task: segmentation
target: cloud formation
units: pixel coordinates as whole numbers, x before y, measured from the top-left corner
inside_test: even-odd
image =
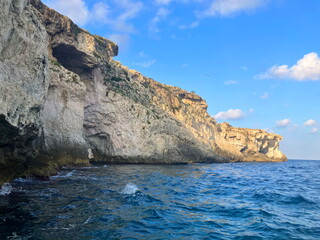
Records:
[[[220,112],[218,113],[213,117],[217,120],[233,120],[242,119],[244,116],[244,114],[242,110],[238,109],[229,109],[229,110],[225,112]]]
[[[277,127],[284,128],[288,127],[291,121],[290,119],[283,119],[276,122]]]
[[[156,33],[160,31],[157,25],[158,25],[159,22],[163,20],[168,16],[169,12],[166,8],[162,7],[160,7],[157,11],[155,15],[151,21],[149,27],[150,32],[152,32]]]
[[[303,124],[306,126],[312,126],[316,125],[316,121],[312,119],[308,120]]]
[[[177,28],[182,29],[192,29],[198,27],[200,23],[199,21],[195,21],[187,25],[181,25]]]
[[[111,34],[113,35],[109,35],[108,38],[112,41],[116,43],[119,47],[119,49],[124,50],[126,50],[128,47],[130,43],[130,36],[127,34]]]
[[[319,129],[315,127],[311,129],[310,133],[313,133],[314,134],[319,132]]]
[[[82,25],[86,24],[89,19],[89,17],[90,13],[88,8],[83,0],[67,0],[69,1],[63,0],[46,0],[48,1],[44,1],[48,6],[54,9],[62,14],[67,16],[71,19],[76,23],[80,25]]]
[[[269,78],[282,79],[291,79],[299,81],[316,81],[320,80],[320,59],[317,53],[313,52],[310,53],[305,55],[302,59],[298,60],[296,64],[291,67],[287,66],[289,65],[274,66],[269,69],[264,73],[258,76],[258,78],[263,79]]]
[[[266,92],[261,96],[260,95],[260,99],[264,100],[269,98],[269,94],[270,93]]]
[[[143,3],[139,1],[127,0],[118,0],[114,1],[114,5],[115,5],[121,10],[112,16],[111,15],[111,11],[109,11],[109,6],[102,1],[95,3],[91,9],[89,9],[84,0],[44,0],[44,2],[50,7],[67,16],[71,19],[77,24],[83,26],[92,22],[97,23],[101,23],[106,24],[113,28],[118,32],[125,33],[132,33],[136,31],[133,25],[129,21],[134,18],[140,13],[143,8]]]
[[[161,4],[165,5],[169,4],[172,0],[156,0],[156,3],[160,5]]]
[[[91,11],[90,12],[90,19],[92,19],[92,20],[104,23],[108,23],[109,21],[108,16],[109,18],[109,6],[107,4],[100,2],[99,2],[95,4],[94,5]]]
[[[156,60],[154,59],[149,61],[139,62],[133,63],[134,65],[139,66],[146,68],[147,68],[156,63]]]
[[[213,0],[209,8],[202,15],[207,17],[220,16],[229,16],[234,14],[238,12],[248,11],[256,9],[262,7],[266,2],[266,0]]]
[[[142,2],[138,1],[137,2],[129,0],[117,0],[116,3],[119,7],[123,9],[123,12],[114,20],[115,28],[117,31],[122,32],[126,32],[130,33],[135,32],[135,30],[132,24],[128,23],[128,19],[129,20],[137,16],[141,11],[143,7],[144,6]]]
[[[138,53],[139,57],[143,58],[147,57],[147,56],[144,51],[141,51]]]
[[[227,85],[234,85],[238,84],[238,81],[230,80],[229,81],[225,81],[224,84]]]

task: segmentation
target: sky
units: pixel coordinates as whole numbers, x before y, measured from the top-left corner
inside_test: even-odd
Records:
[[[290,159],[303,159],[320,160],[320,33],[319,29],[320,15],[320,0],[297,0],[139,0],[45,0],[44,3],[70,18],[81,27],[95,34],[111,39],[119,45],[120,51],[115,60],[160,82],[195,92],[206,100],[209,106],[208,111],[219,122],[227,122],[236,127],[257,128],[282,135],[284,138],[279,147]]]

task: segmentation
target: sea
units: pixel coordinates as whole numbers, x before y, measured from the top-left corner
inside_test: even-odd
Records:
[[[0,189],[0,239],[50,239],[54,240],[67,239],[202,239],[261,239],[274,240],[304,239],[313,240],[320,239],[320,161],[291,160],[280,163],[236,163],[214,164],[164,165],[97,165],[83,168],[63,169],[55,176],[46,181],[19,178],[10,183],[4,184]]]

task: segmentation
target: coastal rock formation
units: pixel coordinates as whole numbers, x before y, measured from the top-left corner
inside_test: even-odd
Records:
[[[38,0],[2,0],[0,11],[0,104],[0,130],[4,133],[0,138],[0,174],[9,178],[21,175],[48,175],[59,166],[69,164],[83,164],[93,161],[144,163],[232,162],[243,161],[283,161],[287,158],[279,151],[279,143],[281,136],[260,130],[234,128],[227,123],[219,124],[207,112],[207,103],[199,96],[176,87],[162,84],[144,76],[139,72],[129,69],[113,59],[118,53],[118,48],[112,41],[93,35],[77,26],[68,18],[47,7]],[[19,165],[20,171],[14,170]]]
[[[267,133],[266,131],[258,129],[237,128],[233,127],[227,123],[223,123],[219,126],[221,127],[221,131],[220,135],[228,142],[232,144],[238,151],[242,153],[244,157],[242,161],[275,161],[284,160],[285,158],[281,151],[279,151],[279,143],[282,139],[281,135]]]
[[[48,59],[48,53],[47,49],[48,41],[48,37],[47,32],[35,9],[31,6],[27,0],[11,1],[13,0],[1,0],[0,7],[0,116],[0,178],[6,178],[10,179],[15,176],[24,173],[28,168],[30,161],[36,157],[39,149],[38,141],[37,141],[41,124],[39,120],[40,112],[46,96],[49,82]]]

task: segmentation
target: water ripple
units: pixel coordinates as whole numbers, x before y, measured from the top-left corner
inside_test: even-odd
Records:
[[[320,237],[320,161],[289,161],[284,163],[195,164],[174,166],[130,165],[113,165],[71,169],[65,169],[45,182],[29,179],[18,179],[9,185],[2,186],[0,193],[0,239],[160,239],[268,239],[275,240],[299,239],[314,240]]]

